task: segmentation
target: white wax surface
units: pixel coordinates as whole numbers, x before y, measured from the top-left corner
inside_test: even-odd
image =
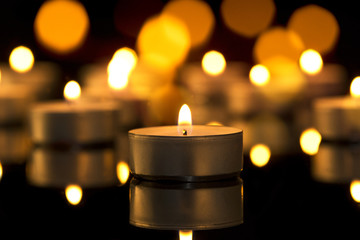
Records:
[[[349,96],[337,96],[339,97],[324,98],[318,99],[315,104],[316,108],[336,109],[360,109],[360,98],[357,98]]]
[[[179,137],[188,138],[192,137],[213,136],[220,136],[225,135],[236,134],[242,132],[242,130],[236,128],[221,126],[198,125],[193,125],[192,128],[191,134],[184,136],[178,132],[178,126],[167,126],[151,127],[135,129],[128,132],[131,134],[144,136],[148,136],[171,137]],[[188,126],[183,128],[188,129]],[[182,127],[179,128],[182,129]]]
[[[65,101],[55,101],[39,104],[34,107],[33,111],[37,112],[50,113],[69,113],[86,112],[107,111],[111,111],[115,109],[116,109],[116,105],[114,103],[108,102],[98,102],[82,101],[68,102],[64,100]]]

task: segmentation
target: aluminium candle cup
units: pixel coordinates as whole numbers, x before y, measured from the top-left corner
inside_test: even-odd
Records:
[[[31,129],[31,134],[33,141],[37,144],[55,144],[59,143],[64,144],[90,144],[108,142],[112,142],[115,140],[117,128],[117,122],[116,121],[119,113],[117,105],[109,102],[78,102],[70,103],[62,101],[50,102],[36,105],[32,108],[30,113]]]
[[[58,150],[42,147],[36,147],[33,151],[31,157],[28,161],[26,167],[26,175],[28,180],[32,185],[42,187],[57,187],[62,188],[70,184],[76,184],[85,187],[96,187],[111,186],[116,183],[115,158],[115,154],[113,148],[85,149],[78,149]]]
[[[129,166],[132,173],[146,179],[162,180],[201,181],[214,180],[236,175],[241,172],[243,165],[243,131],[235,128],[220,126],[209,126],[193,125],[191,134],[184,136],[178,133],[178,126],[166,126],[142,128],[129,131],[130,155]]]
[[[30,137],[27,130],[24,128],[11,128],[5,127],[7,128],[0,128],[0,158],[1,164],[21,164],[25,162],[31,149],[31,144]]]
[[[167,184],[159,182],[147,181],[143,181],[136,179],[132,179],[130,186],[130,212],[129,221],[132,225],[143,228],[166,230],[200,230],[226,228],[238,225],[243,223],[243,190],[241,178],[236,178],[229,181],[191,183]]]
[[[314,114],[314,123],[315,127],[321,134],[323,139],[337,141],[360,141],[360,100],[350,97],[342,97],[323,98],[315,100],[313,108]]]
[[[330,142],[326,143],[322,142],[320,145],[318,153],[312,157],[311,166],[311,173],[314,179],[321,182],[332,183],[348,183],[354,179],[360,178],[360,144],[338,144]]]

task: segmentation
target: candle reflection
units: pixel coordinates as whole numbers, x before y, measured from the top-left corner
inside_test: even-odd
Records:
[[[76,185],[68,185],[65,189],[65,194],[67,199],[70,204],[74,205],[78,205],[80,202],[82,198],[83,193],[82,192],[82,188],[80,186]]]

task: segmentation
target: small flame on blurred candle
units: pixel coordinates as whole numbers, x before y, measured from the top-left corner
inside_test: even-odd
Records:
[[[350,93],[352,97],[360,97],[360,77],[355,77],[352,81],[350,87]]]
[[[187,104],[183,104],[179,112],[178,119],[178,130],[179,134],[184,135],[190,135],[192,131],[192,118],[190,109],[188,105]]]
[[[21,46],[14,48],[10,55],[9,59],[9,63],[12,69],[17,72],[24,73],[32,69],[34,62],[34,57],[32,51],[28,48],[24,46]]]
[[[3,172],[3,168],[1,162],[0,164],[0,181],[2,178]]]
[[[249,74],[249,78],[252,84],[256,85],[257,86],[263,86],[267,84],[269,82],[270,78],[270,73],[267,67],[261,64],[256,64],[258,65],[253,66],[250,71]]]
[[[350,192],[352,197],[355,202],[360,203],[360,180],[353,180],[350,185]]]
[[[192,240],[193,238],[193,231],[191,230],[180,230],[179,233],[179,240]]]
[[[126,47],[123,47],[115,52],[112,59],[111,60],[108,65],[107,71],[108,73],[108,83],[111,88],[116,90],[120,90],[125,88],[128,84],[128,79],[131,72],[135,67],[137,62],[137,56],[134,50],[131,49]]]
[[[120,161],[117,165],[116,169],[117,173],[117,176],[121,184],[125,184],[126,183],[128,179],[130,174],[128,164],[122,161]]]
[[[79,98],[81,94],[81,90],[80,86],[76,81],[72,80],[65,85],[64,90],[64,96],[66,100],[70,101],[70,102],[75,100]]]
[[[321,55],[316,51],[312,49],[307,49],[309,50],[305,50],[301,55],[299,61],[301,69],[306,73],[313,75],[319,73],[322,69],[323,65],[323,61]]]
[[[269,161],[270,160],[271,152],[268,146],[264,144],[255,144],[250,150],[250,157],[251,161],[254,165],[258,167],[262,167],[266,165]]]
[[[320,144],[322,139],[321,135],[317,130],[313,128],[310,128],[303,131],[300,137],[300,145],[303,152],[309,155],[313,155],[317,154],[319,147]]]
[[[203,56],[202,63],[202,67],[205,72],[210,75],[216,76],[219,75],[225,71],[226,65],[226,61],[224,57],[220,52],[213,50],[208,52]]]
[[[70,204],[74,205],[78,205],[80,202],[82,198],[82,194],[83,195],[81,187],[77,185],[68,185],[65,190],[65,194],[67,199]]]

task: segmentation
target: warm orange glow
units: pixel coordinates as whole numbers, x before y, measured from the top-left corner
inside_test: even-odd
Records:
[[[350,93],[352,97],[360,97],[360,77],[355,77],[352,81],[350,87]]]
[[[254,165],[258,167],[262,167],[266,165],[269,162],[271,154],[269,147],[264,144],[255,144],[250,150],[250,157],[251,161]]]
[[[178,121],[178,132],[183,135],[190,135],[192,130],[192,118],[190,109],[188,105],[187,104],[183,104],[179,112]]]
[[[137,40],[137,47],[141,58],[150,66],[156,68],[174,68],[183,63],[190,49],[190,40],[189,33],[185,24],[177,18],[169,14],[161,14],[147,20],[140,31]]]
[[[309,155],[313,155],[317,154],[319,147],[322,138],[320,133],[315,129],[313,128],[309,128],[302,132],[301,136],[300,137],[300,145],[303,152]]]
[[[221,14],[225,24],[233,31],[241,35],[248,37],[254,37],[269,26],[275,14],[275,5],[273,0],[223,0],[221,7]]]
[[[127,181],[130,175],[130,172],[128,164],[122,161],[119,161],[116,167],[117,176],[121,184],[125,184]]]
[[[350,192],[352,197],[354,201],[360,203],[360,180],[353,180],[350,185]]]
[[[335,45],[337,40],[339,36],[339,26],[337,21],[333,14],[324,8],[316,5],[311,4],[298,9],[293,13],[289,20],[288,24],[288,28],[298,34],[302,40],[306,48],[314,49],[322,54],[326,53],[332,50]]]
[[[263,86],[267,84],[269,82],[270,78],[270,73],[266,66],[260,64],[256,64],[258,65],[253,66],[250,71],[249,76],[251,83],[252,83],[257,86]]]
[[[89,26],[89,18],[85,8],[79,1],[72,1],[54,0],[52,1],[47,1],[43,3],[38,12],[35,19],[34,26],[35,35],[37,39],[43,46],[52,51],[59,54],[64,54],[72,51],[78,48],[84,41],[88,32]]]
[[[81,187],[77,185],[68,185],[65,190],[65,194],[67,199],[70,204],[74,205],[78,205],[80,202],[82,198],[82,194],[83,195]]]
[[[220,74],[223,73],[226,67],[226,61],[224,57],[220,52],[213,50],[208,52],[203,56],[202,63],[202,67],[205,72],[211,75],[213,75],[215,76]]]
[[[12,51],[9,58],[9,63],[12,69],[15,71],[22,73],[26,72],[32,69],[34,62],[34,57],[32,51],[28,48],[24,46],[19,46],[12,50]]]
[[[193,231],[191,230],[180,230],[179,233],[179,240],[192,240],[193,238]]]
[[[65,99],[71,101],[75,100],[79,98],[81,94],[81,90],[80,86],[76,81],[72,80],[65,85],[64,90],[64,95]]]
[[[301,55],[299,61],[301,69],[305,72],[309,74],[316,74],[320,72],[323,66],[323,61],[321,55],[316,51],[312,49],[307,49],[309,50],[305,50]]]
[[[172,15],[182,20],[188,29],[192,47],[198,46],[204,43],[208,39],[213,30],[215,23],[215,18],[211,9],[205,1],[182,0],[180,1],[169,1],[166,5],[163,10],[164,13]]]
[[[276,57],[283,57],[298,63],[299,58],[301,54],[305,49],[304,45],[300,37],[294,32],[282,27],[274,27],[260,34],[255,43],[253,51],[256,62],[266,65],[265,62],[270,59]]]
[[[129,76],[134,68],[135,68],[137,61],[137,56],[134,50],[133,50],[129,48],[125,47],[116,51],[108,65],[107,71],[108,75],[108,83],[111,88],[117,90],[123,89],[127,86],[128,82]]]

